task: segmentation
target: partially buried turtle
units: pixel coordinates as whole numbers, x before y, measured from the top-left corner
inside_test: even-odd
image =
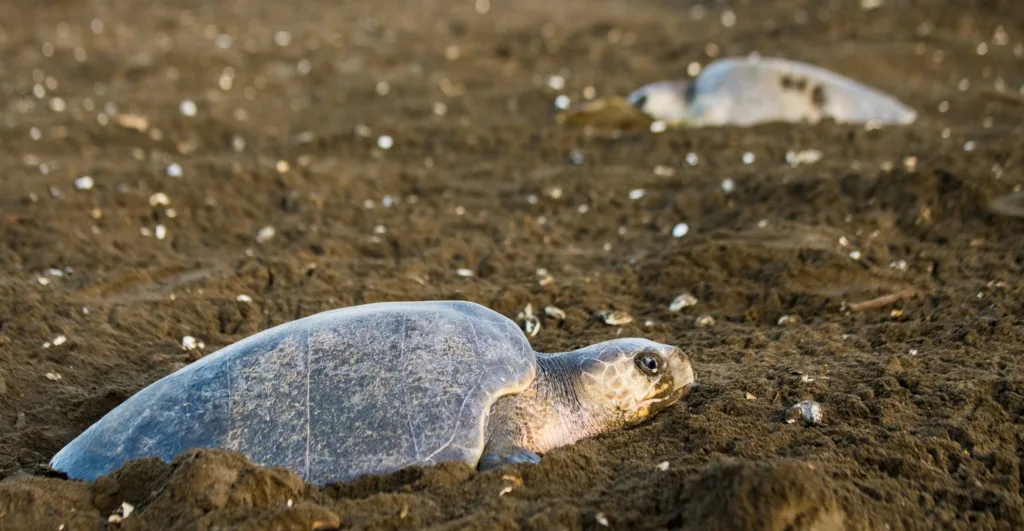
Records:
[[[753,56],[723,58],[710,63],[695,79],[659,81],[647,84],[635,90],[625,98],[608,98],[584,102],[567,111],[564,118],[571,123],[604,123],[614,116],[616,123],[626,123],[630,108],[634,110],[633,121],[657,120],[671,126],[694,127],[719,126],[750,126],[770,122],[793,123],[816,123],[827,118],[840,123],[910,124],[916,120],[917,112],[890,95],[832,71],[803,62],[780,58],[765,58]]]
[[[626,98],[645,114],[672,125],[705,126],[725,125],[748,126],[768,122],[817,122],[828,117],[839,123],[909,124],[916,120],[916,112],[892,96],[842,75],[808,63],[780,58],[751,56],[726,58],[712,62],[693,80],[655,82],[639,88]]]
[[[610,340],[561,354],[535,353],[517,324],[502,315],[472,302],[435,301],[371,304],[328,311],[270,328],[217,351],[145,388],[100,419],[55,455],[50,465],[76,479],[93,480],[118,469],[129,460],[155,455],[167,462],[192,449],[215,448],[240,451],[256,464],[288,468],[314,484],[348,481],[362,475],[388,473],[409,466],[461,460],[484,471],[511,463],[538,463],[543,452],[603,433],[638,424],[680,399],[693,386],[694,376],[688,357],[676,347],[636,338]]]

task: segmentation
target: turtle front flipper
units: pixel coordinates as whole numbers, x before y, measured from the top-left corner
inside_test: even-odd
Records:
[[[507,465],[526,463],[531,464],[539,464],[542,458],[536,453],[521,447],[508,444],[488,444],[479,462],[478,467],[479,471],[485,471],[495,469]]]
[[[529,448],[535,448],[531,434],[535,422],[543,423],[552,419],[542,418],[529,414],[531,410],[538,411],[546,408],[537,406],[536,380],[533,386],[525,392],[502,397],[492,405],[486,430],[486,442],[477,466],[479,471],[486,471],[509,465],[526,463],[537,464],[542,460],[539,454]]]

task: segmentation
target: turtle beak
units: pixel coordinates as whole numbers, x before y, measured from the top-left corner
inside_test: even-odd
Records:
[[[673,390],[667,398],[666,396],[666,401],[675,402],[687,394],[695,386],[695,374],[688,356],[676,347],[670,347],[664,355],[664,358],[667,362],[671,379]]]

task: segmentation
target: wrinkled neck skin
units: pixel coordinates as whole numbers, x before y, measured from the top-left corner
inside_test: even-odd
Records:
[[[556,354],[538,354],[538,372],[533,384],[525,392],[500,398],[492,408],[490,426],[494,427],[490,437],[500,437],[521,447],[537,453],[543,453],[551,449],[571,444],[581,439],[594,436],[619,427],[625,423],[613,413],[588,404],[588,400],[581,396],[582,388],[579,380],[578,357],[577,352]]]

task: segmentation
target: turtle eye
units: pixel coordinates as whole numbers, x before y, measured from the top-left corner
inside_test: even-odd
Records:
[[[634,99],[632,103],[634,107],[638,109],[643,110],[644,107],[647,101],[648,97],[647,95],[641,95]]]
[[[644,354],[637,357],[637,364],[641,371],[649,375],[657,375],[660,371],[661,361],[657,356],[649,354]]]

